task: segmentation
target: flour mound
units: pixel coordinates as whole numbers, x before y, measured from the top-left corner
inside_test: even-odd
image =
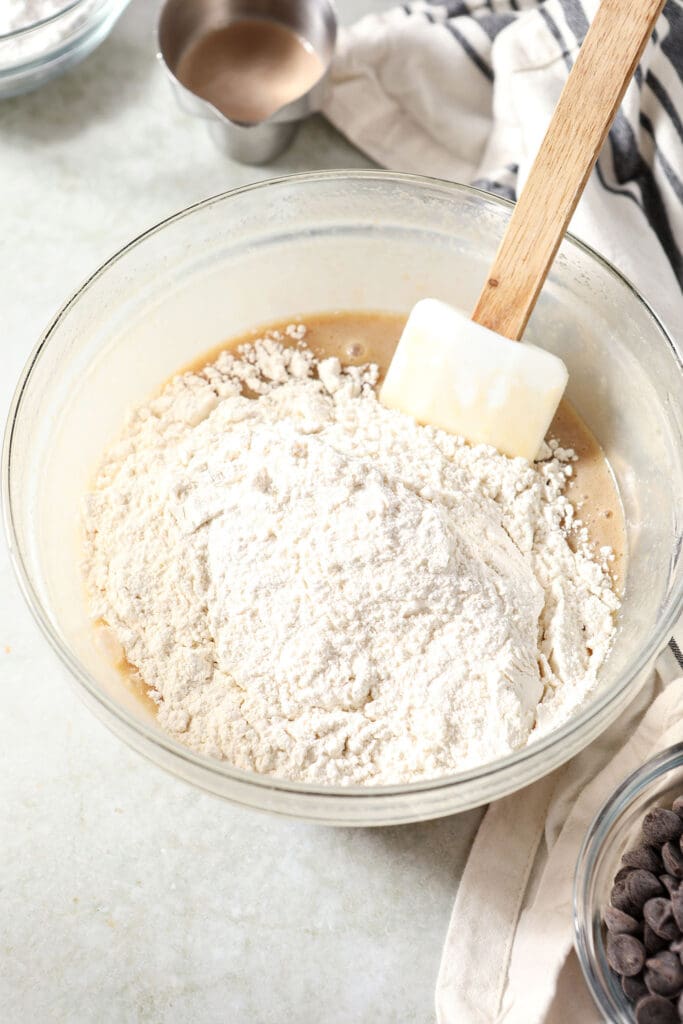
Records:
[[[299,345],[285,348],[278,333],[172,381],[159,397],[130,416],[123,438],[107,453],[86,506],[87,572],[92,616],[105,623],[157,701],[159,723],[189,746],[245,769],[309,782],[387,784],[434,777],[483,763],[515,750],[567,718],[590,694],[613,637],[616,602],[607,568],[594,560],[564,495],[572,453],[558,449],[534,465],[455,438],[381,406],[375,396],[376,369],[341,366],[336,358],[317,362],[300,341],[306,329],[294,324],[287,332]]]

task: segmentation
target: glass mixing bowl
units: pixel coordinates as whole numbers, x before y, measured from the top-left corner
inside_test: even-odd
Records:
[[[338,171],[295,176],[242,188],[196,205],[150,230],[106,263],[63,307],[32,354],[14,396],[5,440],[3,474],[7,534],[17,575],[35,617],[92,709],[127,743],[190,782],[242,804],[327,823],[365,825],[414,821],[461,811],[517,790],[557,767],[598,736],[634,696],[680,613],[683,591],[680,542],[683,507],[683,376],[680,358],[660,322],[632,286],[593,252],[570,238],[563,244],[526,336],[562,356],[570,371],[569,397],[603,444],[618,481],[627,518],[629,563],[617,642],[604,670],[601,690],[583,711],[553,733],[496,762],[433,781],[390,787],[321,787],[247,773],[188,750],[161,731],[149,710],[127,688],[96,643],[86,612],[80,566],[80,504],[104,447],[120,432],[127,408],[148,398],[171,373],[228,337],[277,318],[336,309],[406,311],[427,294],[471,310],[510,213],[510,203],[463,186],[418,177],[373,171]]]
[[[3,33],[0,21],[0,98],[14,96],[37,88],[83,59],[105,39],[130,0],[64,0],[46,5],[45,14],[37,19],[26,14],[17,18],[15,30]]]
[[[626,779],[598,812],[586,835],[577,865],[574,892],[574,924],[576,949],[585,977],[595,1001],[607,1021],[617,1024],[635,1024],[635,1010],[624,994],[619,979],[608,966],[601,916],[609,902],[614,876],[621,865],[621,857],[626,850],[637,844],[644,815],[655,806],[671,807],[672,801],[683,793],[683,742],[662,751]]]

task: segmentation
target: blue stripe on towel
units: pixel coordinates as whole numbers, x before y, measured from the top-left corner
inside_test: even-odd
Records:
[[[680,668],[683,669],[683,655],[676,640],[672,637],[669,643],[670,650],[671,650]]]
[[[474,48],[457,27],[449,21],[443,25],[459,43],[463,50],[484,75],[492,82],[494,77],[492,69]]]

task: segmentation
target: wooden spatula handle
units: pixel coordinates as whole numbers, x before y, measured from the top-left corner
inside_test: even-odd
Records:
[[[664,0],[602,0],[570,73],[522,193],[516,205],[471,319],[511,339],[519,339],[522,335],[553,260],[632,76],[664,4]]]

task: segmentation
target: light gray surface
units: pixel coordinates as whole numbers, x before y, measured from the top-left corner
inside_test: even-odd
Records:
[[[160,1022],[337,1024],[432,1021],[436,971],[462,861],[480,816],[478,812],[429,824],[378,831],[326,830],[242,811],[185,786],[126,749],[82,707],[23,606],[3,545],[0,557],[0,852],[2,891],[0,918],[0,1020],[5,1024]],[[268,169],[232,165],[213,148],[202,125],[177,111],[154,54],[152,30],[156,4],[135,0],[107,42],[80,67],[37,93],[0,104],[0,328],[3,362],[0,389],[3,419],[17,376],[44,325],[67,295],[106,257],[143,229],[187,204],[241,183],[303,169],[368,164],[320,118],[305,125],[292,149]],[[342,21],[388,5],[387,0],[340,0]]]

